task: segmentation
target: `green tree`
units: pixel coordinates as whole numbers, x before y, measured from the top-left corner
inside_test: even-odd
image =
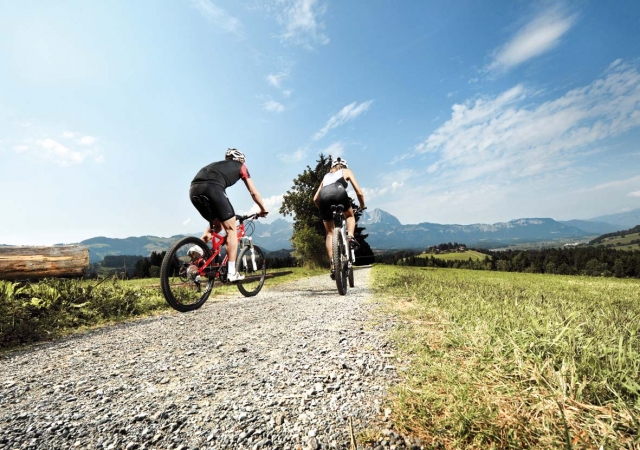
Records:
[[[325,240],[325,232],[319,211],[312,199],[324,176],[330,170],[332,159],[320,154],[314,169],[309,166],[293,182],[293,186],[283,197],[283,202],[279,212],[284,215],[291,215],[295,216],[291,241],[295,251],[294,255],[306,266],[319,266],[328,267],[329,263],[326,253]]]
[[[294,255],[303,265],[311,267],[328,267],[329,263],[326,253],[325,237],[326,233],[319,211],[313,201],[314,196],[324,177],[331,168],[332,158],[320,154],[314,169],[308,166],[305,171],[295,179],[293,187],[284,195],[283,202],[279,212],[284,215],[295,215],[291,241],[294,248]],[[375,261],[375,255],[366,241],[367,234],[363,234],[364,228],[356,226],[354,235],[359,245],[355,253],[356,259],[356,265],[370,264]],[[354,199],[350,197],[351,206],[355,210],[357,206]],[[356,211],[355,215],[356,223],[361,216],[362,212]]]

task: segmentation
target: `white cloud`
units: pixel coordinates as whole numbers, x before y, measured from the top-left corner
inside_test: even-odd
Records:
[[[61,136],[66,139],[73,139],[77,137],[80,138],[74,140],[79,144],[85,146],[90,146],[94,144],[96,140],[96,138],[92,136],[87,135],[80,137],[78,133],[70,131],[64,131]]]
[[[306,47],[311,49],[316,44],[325,45],[329,43],[329,39],[324,33],[324,23],[319,19],[326,13],[326,5],[316,0],[282,0],[277,3],[283,6],[279,14],[279,22],[286,28],[281,36],[282,40]]]
[[[631,192],[627,195],[631,197],[640,198],[640,190],[638,191]]]
[[[185,221],[183,221],[182,225],[185,226],[187,226],[191,221],[191,219],[190,218],[186,219]]]
[[[283,105],[275,101],[271,100],[271,101],[266,102],[263,107],[264,111],[275,112],[283,112],[285,108],[284,107]]]
[[[14,149],[17,153],[21,153],[25,152],[30,148],[26,145],[18,145],[14,147]]]
[[[524,62],[549,51],[559,44],[560,40],[576,22],[576,16],[569,15],[558,7],[555,7],[542,12],[518,31],[509,42],[494,52],[492,60],[485,70],[492,72],[506,71]]]
[[[266,210],[270,212],[268,218],[273,218],[273,216],[277,215],[280,208],[282,204],[284,197],[282,193],[281,195],[276,195],[262,199]],[[242,213],[246,215],[260,212],[260,209],[257,204],[254,203],[249,210]]]
[[[281,72],[277,74],[269,74],[266,78],[268,83],[272,86],[279,89],[282,87],[282,82],[288,78],[290,74],[283,72]]]
[[[340,142],[335,142],[327,147],[323,150],[320,152],[326,155],[331,155],[334,159],[338,157],[342,157],[344,154],[344,145]]]
[[[623,188],[624,189],[632,188],[640,185],[640,175],[622,180],[617,180],[609,182],[598,184],[598,185],[586,188],[580,190],[580,192],[590,192],[607,190]],[[631,196],[635,196],[636,192],[632,192],[627,195]]]
[[[369,203],[371,199],[383,197],[387,194],[398,192],[404,188],[406,182],[413,178],[416,174],[415,170],[407,169],[403,169],[397,171],[386,173],[381,177],[380,183],[380,187],[371,188],[363,187],[362,189],[364,193],[367,203]],[[356,178],[358,175],[356,172]]]
[[[263,200],[265,207],[270,211],[275,211],[281,207],[283,200],[283,194],[280,195],[276,195],[265,198]]]
[[[278,155],[278,160],[279,158],[282,162],[289,163],[295,163],[299,162],[304,159],[307,154],[307,148],[300,148],[292,153],[286,154],[283,153]]]
[[[96,140],[96,138],[92,136],[83,136],[78,142],[79,144],[87,146],[90,146],[94,144]]]
[[[455,178],[458,182],[483,178],[487,176],[503,176],[509,179],[543,174],[569,165],[590,152],[590,147],[607,138],[619,135],[640,125],[640,75],[635,68],[623,63],[607,70],[604,77],[587,86],[570,91],[561,97],[536,105],[531,102],[535,100],[523,86],[519,85],[493,98],[481,98],[454,105],[451,118],[415,148],[415,154],[422,154],[432,159],[433,170],[451,183]]]
[[[46,155],[53,159],[62,166],[66,166],[83,162],[86,156],[84,153],[72,150],[52,139],[48,138],[41,140],[37,140],[38,145],[45,150]]]
[[[314,141],[320,139],[326,135],[328,131],[344,124],[345,123],[355,119],[368,110],[374,101],[370,100],[359,104],[354,102],[342,108],[342,110],[332,117],[331,117],[323,128],[313,136]]]
[[[223,9],[217,6],[209,0],[192,0],[193,5],[201,14],[207,20],[216,27],[226,33],[242,35],[242,24],[238,19],[232,16]]]

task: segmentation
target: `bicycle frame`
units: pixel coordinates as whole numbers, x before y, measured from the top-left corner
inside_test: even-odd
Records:
[[[335,209],[332,207],[335,228],[340,230],[343,242],[348,243],[347,234],[347,229],[346,218],[344,215],[344,209],[342,205],[338,205]],[[349,267],[351,267],[355,261],[355,250],[349,245],[345,245],[345,255],[347,258]]]
[[[220,254],[222,246],[227,243],[227,237],[219,234],[212,230],[211,231],[212,236],[211,241],[212,255],[208,258],[202,266],[198,268],[198,275],[205,276],[222,277],[221,269],[227,266],[228,256],[227,254],[219,265],[212,265],[216,258]],[[244,222],[242,221],[247,219],[244,216],[237,228],[237,237],[239,246],[238,251],[243,248],[244,240],[249,240],[249,245],[253,245],[251,237],[247,237]],[[211,274],[211,269],[216,268],[215,273]],[[252,261],[255,269],[256,262]]]

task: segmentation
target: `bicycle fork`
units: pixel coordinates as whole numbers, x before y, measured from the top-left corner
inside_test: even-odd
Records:
[[[253,247],[252,237],[246,237],[249,243],[251,266],[254,272],[257,271],[257,263],[256,265],[254,246]],[[246,255],[243,255],[242,261],[243,267],[248,268],[248,264]],[[243,247],[244,249],[244,244]]]

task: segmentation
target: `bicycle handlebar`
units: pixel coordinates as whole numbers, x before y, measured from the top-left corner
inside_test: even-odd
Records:
[[[235,215],[236,219],[242,223],[247,220],[256,220],[261,217],[260,214],[261,213],[253,213],[255,214],[245,215]]]

